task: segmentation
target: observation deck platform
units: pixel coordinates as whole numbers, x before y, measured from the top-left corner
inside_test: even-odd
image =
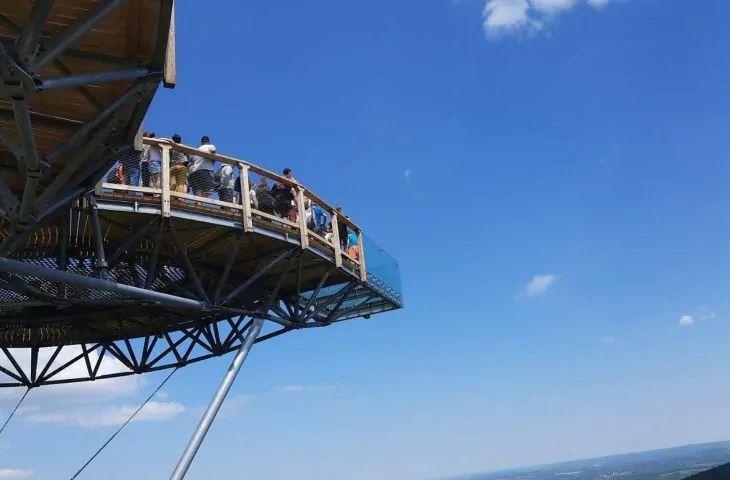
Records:
[[[161,151],[161,173],[156,187],[123,184],[124,180],[106,178],[39,228],[7,258],[0,258],[0,346],[6,354],[46,351],[46,360],[66,346],[81,345],[75,362],[89,361],[88,374],[72,378],[50,375],[55,369],[38,367],[35,373],[0,366],[0,386],[47,384],[119,376],[122,372],[104,373],[101,359],[105,352],[128,366],[124,375],[183,365],[237,349],[251,318],[264,318],[278,327],[258,338],[258,342],[295,329],[318,327],[357,317],[364,317],[402,307],[398,263],[368,237],[361,228],[305,186],[250,163],[227,156],[207,153],[163,139],[144,139],[148,147]],[[187,188],[170,189],[174,176],[171,155],[206,158],[218,168],[228,164],[241,192],[250,192],[255,184],[276,182],[294,191],[294,215],[286,218],[257,208],[248,194],[223,202],[216,193],[200,197],[187,192]],[[328,235],[308,222],[313,208],[320,208],[332,228]],[[131,152],[117,158],[122,165],[139,160],[139,153]],[[7,237],[13,232],[10,221],[0,221],[0,236]],[[347,228],[350,245],[338,237]]]
[[[105,178],[116,162],[140,161],[142,121],[159,85],[175,86],[175,37],[173,0],[0,0],[0,386],[31,386],[93,380],[181,366],[238,349],[252,331],[257,342],[297,329],[323,326],[356,317],[362,317],[402,307],[398,265],[356,225],[307,188],[247,162],[220,155],[212,155],[166,140],[145,140],[146,146],[160,151],[162,169],[153,186]],[[217,166],[230,165],[243,193],[263,178],[290,187],[297,208],[284,218],[241,198],[223,201],[215,194],[192,195],[180,187],[171,156],[202,156]],[[306,206],[310,203],[328,214],[334,227],[332,236],[308,226]],[[356,240],[337,237],[345,225]],[[268,320],[259,336],[260,319]]]

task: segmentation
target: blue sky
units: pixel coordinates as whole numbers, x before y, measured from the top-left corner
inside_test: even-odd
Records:
[[[730,335],[729,240],[730,64],[727,60],[729,2],[722,0],[687,2],[664,0],[430,0],[312,1],[213,0],[177,6],[178,88],[159,92],[145,126],[163,137],[178,131],[189,144],[208,134],[221,152],[273,169],[291,167],[296,177],[333,203],[344,205],[352,218],[401,263],[407,309],[314,331],[292,333],[255,347],[231,395],[225,414],[216,422],[189,475],[188,479],[241,478],[316,480],[424,480],[463,473],[727,438],[730,427],[727,339]],[[154,375],[31,393],[27,406],[0,438],[0,478],[67,479],[163,377]],[[80,478],[159,480],[168,476],[230,360],[230,356],[180,370],[141,421],[131,424]],[[20,391],[0,395],[3,416]]]

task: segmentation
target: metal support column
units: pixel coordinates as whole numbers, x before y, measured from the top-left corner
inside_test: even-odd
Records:
[[[263,319],[259,318],[255,318],[246,338],[238,350],[230,366],[191,439],[169,480],[183,480],[209,429],[225,399],[251,348],[261,330],[263,323]]]

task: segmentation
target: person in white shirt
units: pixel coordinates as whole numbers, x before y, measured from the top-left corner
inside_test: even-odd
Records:
[[[220,167],[217,173],[219,184],[218,190],[219,200],[232,203],[233,202],[234,188],[234,184],[235,180],[233,174],[233,166],[225,164]]]
[[[214,168],[214,161],[199,155],[192,155],[189,169],[188,180],[189,185],[194,195],[198,196],[209,197],[215,189],[215,185],[213,176]],[[198,150],[210,154],[216,154],[216,148],[210,141],[208,136],[201,137],[201,145]]]
[[[149,175],[149,186],[153,188],[161,188],[162,154],[161,148],[156,145],[147,145],[147,149],[144,153],[142,162],[147,164]],[[149,138],[154,138],[155,134],[151,133]]]

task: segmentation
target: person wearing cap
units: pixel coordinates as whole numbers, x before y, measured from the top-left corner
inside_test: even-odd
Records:
[[[198,155],[192,155],[188,178],[190,188],[195,196],[209,197],[215,189],[215,185],[213,176],[214,168],[214,161],[205,157]],[[208,136],[201,137],[201,144],[198,150],[205,153],[212,154],[216,154],[216,148],[210,141]]]

